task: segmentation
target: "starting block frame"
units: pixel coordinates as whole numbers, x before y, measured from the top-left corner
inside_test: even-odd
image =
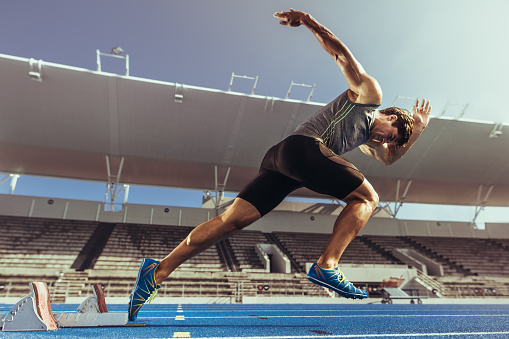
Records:
[[[3,332],[14,331],[39,331],[58,330],[59,328],[80,327],[112,327],[135,326],[144,326],[144,323],[128,323],[128,312],[108,312],[102,288],[100,284],[95,284],[91,286],[93,290],[93,295],[84,300],[80,305],[76,312],[69,312],[53,313],[51,309],[50,297],[47,284],[43,282],[29,282],[31,291],[28,295],[20,299],[11,309],[9,313],[5,314],[0,314],[0,324]]]

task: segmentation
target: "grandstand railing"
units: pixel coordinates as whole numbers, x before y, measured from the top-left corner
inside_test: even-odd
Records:
[[[305,286],[299,285],[290,286],[284,282],[272,282],[258,283],[251,281],[241,281],[237,282],[207,282],[197,283],[185,282],[163,285],[158,291],[158,297],[207,297],[214,298],[229,297],[238,302],[242,301],[242,297],[306,297],[310,296],[317,297],[331,297],[330,293],[324,288],[313,289],[313,292]],[[126,283],[110,283],[103,286],[105,297],[128,297],[132,289],[132,282]],[[89,291],[92,284],[88,284],[85,290]],[[70,296],[73,291],[67,291],[65,296]],[[7,286],[7,291],[11,286]],[[8,290],[5,295],[8,296]]]
[[[496,285],[498,286],[466,287],[465,286],[449,287],[447,289],[447,297],[454,298],[488,298],[507,297],[509,294],[509,287],[502,285]]]

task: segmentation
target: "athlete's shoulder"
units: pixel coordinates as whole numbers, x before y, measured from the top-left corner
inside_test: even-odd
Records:
[[[361,84],[354,92],[352,89],[348,89],[348,94],[349,100],[355,103],[360,104],[377,105],[381,105],[383,93],[381,87],[376,79],[372,77],[367,74],[361,74],[362,79]]]

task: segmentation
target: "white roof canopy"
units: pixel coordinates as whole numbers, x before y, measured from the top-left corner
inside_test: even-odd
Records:
[[[47,176],[108,182],[105,156],[110,158],[111,171],[115,174],[124,158],[120,182],[127,184],[152,185],[207,190],[214,190],[216,183],[214,167],[218,167],[218,181],[222,184],[230,167],[225,190],[237,192],[253,178],[266,151],[294,130],[296,126],[324,104],[242,94],[104,73],[43,62],[39,64],[23,58],[0,55],[0,171],[6,173]],[[407,155],[392,166],[386,166],[364,155],[357,150],[345,155],[371,182],[383,201],[468,205],[509,206],[509,129],[507,125],[434,117],[425,132]],[[318,196],[307,190],[297,190],[296,196]]]

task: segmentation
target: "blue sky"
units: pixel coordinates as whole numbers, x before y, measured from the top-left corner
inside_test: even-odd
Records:
[[[62,0],[24,1],[4,1],[0,15],[0,53],[91,69],[96,67],[95,50],[107,52],[114,46],[121,46],[130,57],[131,76],[226,90],[232,73],[259,77],[256,94],[284,97],[291,81],[316,85],[313,101],[327,103],[346,89],[346,83],[334,63],[305,28],[281,27],[272,16],[274,12],[293,8],[307,11],[345,42],[369,74],[377,78],[384,92],[383,106],[390,106],[397,95],[430,99],[437,115],[448,102],[469,105],[464,117],[481,120],[509,122],[501,102],[508,94],[506,80],[509,76],[506,15],[509,11],[509,2],[501,0],[414,1],[394,0],[325,1],[283,0],[276,1],[200,0],[174,1],[92,0],[79,2]],[[101,183],[82,183],[49,179],[21,177],[14,193],[99,200],[104,198],[105,185]],[[172,205],[201,205],[201,192],[172,192],[131,187],[129,203],[150,203],[154,200]],[[473,217],[473,208],[456,208],[443,213],[438,207],[430,207],[437,219],[469,219]],[[103,70],[122,74],[123,65],[115,60],[104,59]],[[412,211],[405,207],[399,217],[418,217],[420,211],[426,216],[430,215],[428,208],[420,206]],[[249,93],[251,84],[240,81],[234,83],[234,90]],[[505,214],[497,209],[480,216],[502,218]],[[292,98],[306,99],[307,91],[294,90]],[[8,183],[3,183],[0,192],[8,192]],[[451,109],[445,115],[455,116],[459,113]]]

